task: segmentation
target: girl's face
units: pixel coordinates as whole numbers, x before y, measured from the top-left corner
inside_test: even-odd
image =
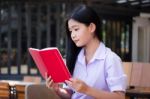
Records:
[[[68,27],[71,34],[71,37],[73,41],[76,45],[78,47],[82,47],[87,45],[94,37],[95,26],[92,22],[89,26],[87,26],[84,24],[79,22],[72,19],[71,18],[68,22]]]

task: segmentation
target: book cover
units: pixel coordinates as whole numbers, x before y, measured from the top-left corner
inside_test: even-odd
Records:
[[[64,81],[69,79],[71,76],[71,75],[67,67],[64,62],[62,57],[58,49],[56,48],[49,48],[41,49],[29,48],[29,51],[32,57],[40,72],[43,78],[45,78],[45,73],[47,72],[49,76],[51,76],[54,81],[54,82],[58,83],[60,82],[64,82]]]

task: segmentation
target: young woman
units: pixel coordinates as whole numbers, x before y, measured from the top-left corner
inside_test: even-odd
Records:
[[[68,19],[66,23],[66,27],[68,40],[67,51],[67,57],[66,59],[68,68],[72,74],[72,78],[69,78],[71,79],[64,81],[67,83],[68,87],[64,88],[60,87],[58,84],[54,83],[51,77],[47,77],[46,83],[47,87],[52,88],[54,89],[61,98],[76,99],[125,99],[125,94],[124,94],[126,87],[126,76],[123,71],[121,59],[113,52],[102,43],[101,28],[101,23],[99,18],[95,11],[91,8],[85,5],[81,5],[75,9],[71,15]]]

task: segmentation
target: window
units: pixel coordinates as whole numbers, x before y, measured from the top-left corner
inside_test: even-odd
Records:
[[[64,57],[65,55],[65,46],[66,42],[65,29],[65,19],[67,15],[67,12],[71,9],[76,5],[78,5],[76,3],[72,4],[63,3],[39,2],[21,2],[17,1],[17,2],[13,1],[15,2],[2,2],[0,5],[0,23],[1,21],[0,35],[0,79],[21,79],[25,75],[39,75],[39,72],[29,53],[28,52],[28,47],[41,48],[57,46],[61,52]],[[127,18],[127,20],[117,18],[113,17],[110,18],[104,17],[102,21],[102,31],[103,39],[104,43],[119,55],[123,60],[124,61],[130,61],[131,59],[131,22],[130,18]]]

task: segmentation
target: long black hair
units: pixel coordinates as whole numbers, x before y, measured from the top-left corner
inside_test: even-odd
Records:
[[[68,28],[68,22],[71,18],[72,19],[81,23],[86,24],[84,25],[88,26],[91,24],[89,23],[94,23],[96,26],[95,34],[97,38],[101,41],[102,40],[101,29],[101,22],[99,17],[95,11],[90,7],[86,5],[81,5],[79,6],[73,10],[73,11],[68,18],[66,22],[66,26],[67,40],[67,48],[66,57],[66,61],[68,68],[72,75],[74,70],[74,69],[77,58],[78,55],[81,49],[81,47],[77,47],[74,42],[73,42],[71,38],[71,34]]]

